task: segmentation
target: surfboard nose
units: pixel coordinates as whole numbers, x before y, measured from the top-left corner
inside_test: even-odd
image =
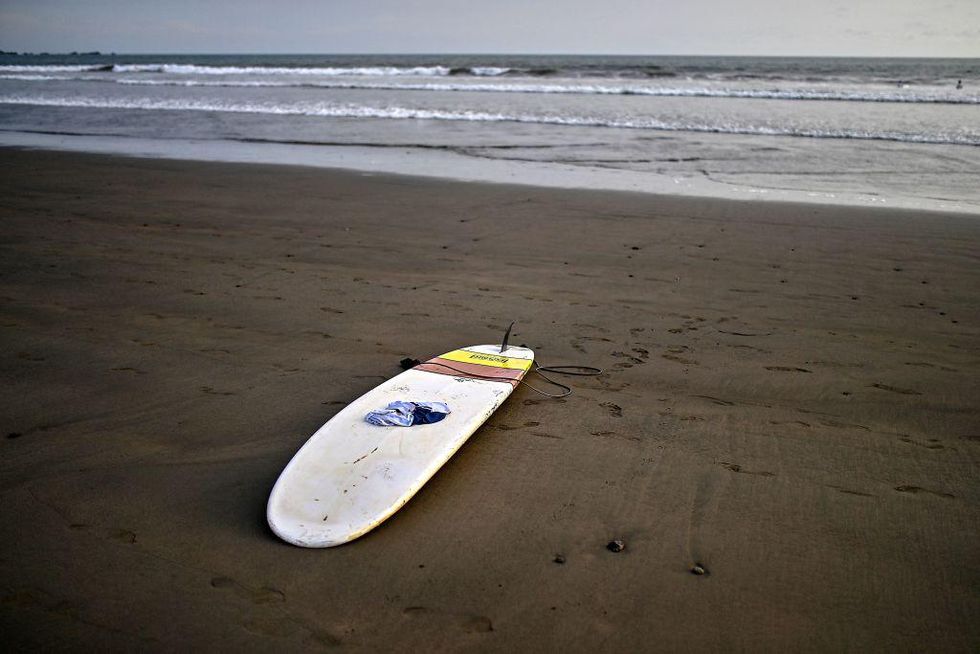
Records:
[[[271,515],[267,515],[269,525],[276,536],[288,543],[296,546],[308,548],[324,548],[336,546],[348,541],[343,541],[334,537],[332,530],[322,527],[317,533],[309,533],[304,530],[302,525],[281,525],[275,521]]]
[[[283,516],[295,516],[295,513],[284,511],[273,495],[270,499],[267,509],[267,521],[271,530],[281,539],[296,546],[307,548],[326,548],[338,546],[353,541],[371,530],[377,524],[372,521],[366,521],[361,525],[354,525],[347,523],[332,523],[327,520],[322,520],[318,523],[300,518],[288,518]]]

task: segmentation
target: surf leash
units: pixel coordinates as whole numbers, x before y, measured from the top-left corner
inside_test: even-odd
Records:
[[[533,391],[543,396],[554,399],[563,398],[573,393],[571,387],[556,381],[547,376],[543,372],[573,376],[596,376],[602,373],[602,369],[590,366],[574,365],[540,366],[536,362],[530,372],[535,372],[548,383],[564,390],[557,394],[549,393],[533,386],[522,379],[515,381],[526,386]],[[495,381],[511,382],[516,380],[484,375],[462,370],[441,362],[427,361],[417,364],[420,365],[441,367],[455,372],[464,377]]]
[[[555,395],[540,390],[521,380],[518,381],[538,393],[550,398],[560,398],[568,396],[572,393],[571,387],[557,382],[545,375],[542,371],[548,372],[552,374],[559,374],[573,376],[596,376],[602,373],[602,369],[590,366],[576,365],[541,366],[535,362],[533,371],[548,383],[563,389],[563,393]],[[508,341],[513,327],[516,323],[516,319],[510,323],[504,335],[500,348],[500,353],[503,354],[508,348]]]
[[[572,393],[571,387],[556,381],[545,375],[542,371],[553,374],[557,374],[573,376],[597,376],[603,373],[602,369],[590,366],[577,365],[540,366],[535,363],[533,370],[543,379],[547,382],[553,385],[564,389],[565,392],[558,394],[550,394],[540,390],[521,380],[520,382],[536,392],[550,398],[560,398],[568,396]]]
[[[534,362],[533,367],[529,372],[535,372],[546,382],[564,391],[557,394],[549,393],[533,386],[522,379],[517,381],[540,395],[554,399],[562,398],[572,394],[572,388],[549,377],[543,373],[573,376],[598,376],[604,371],[596,367],[581,365],[569,365],[541,366]],[[444,368],[465,377],[496,381],[515,381],[498,377],[481,375],[477,373],[462,370],[447,364],[431,361],[423,362],[417,359],[404,358],[400,363],[403,370],[408,370],[422,364]],[[505,332],[500,349],[501,354],[508,349],[508,341],[513,327],[516,321],[512,321]]]

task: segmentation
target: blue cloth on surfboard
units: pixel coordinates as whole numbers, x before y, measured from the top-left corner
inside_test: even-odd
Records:
[[[388,404],[386,408],[369,412],[365,417],[366,421],[372,424],[382,426],[398,426],[407,427],[420,424],[430,424],[443,420],[450,412],[448,405],[440,402],[418,402],[396,401]]]

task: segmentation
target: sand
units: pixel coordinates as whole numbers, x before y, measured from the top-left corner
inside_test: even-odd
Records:
[[[0,628],[8,645],[19,648],[424,651],[858,650],[975,651],[980,646],[978,549],[980,426],[980,220],[971,216],[481,185],[281,166],[181,162],[7,149],[0,151],[0,332],[2,339]],[[461,345],[493,341],[517,318],[513,342],[534,347],[542,364],[581,363],[606,369],[599,378],[573,380],[574,396],[550,401],[522,387],[410,503],[376,531],[342,548],[308,551],[278,542],[264,523],[265,500],[281,469],[314,430],[349,401],[396,373],[402,357],[424,359]],[[616,538],[627,546],[616,554],[605,546]]]

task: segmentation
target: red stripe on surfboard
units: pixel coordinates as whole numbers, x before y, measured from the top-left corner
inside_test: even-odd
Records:
[[[439,364],[439,367],[447,366],[475,377],[487,377],[518,380],[524,376],[525,371],[519,369],[503,368],[473,363],[462,362],[435,357],[425,363]]]
[[[475,364],[446,360],[436,357],[415,367],[415,369],[446,375],[494,381],[506,382],[516,386],[525,373],[521,370],[499,368]]]

